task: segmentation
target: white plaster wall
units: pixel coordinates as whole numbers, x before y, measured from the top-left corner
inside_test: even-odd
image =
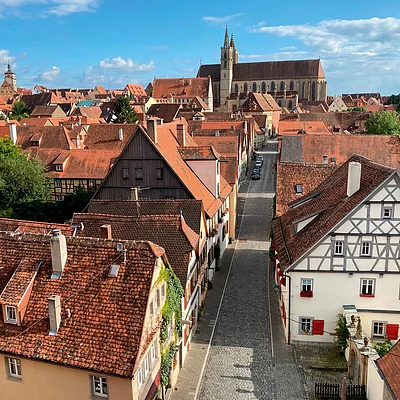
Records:
[[[380,376],[377,367],[376,363],[370,359],[368,361],[368,367],[367,374],[368,378],[367,383],[367,396],[368,400],[383,400],[384,381]]]

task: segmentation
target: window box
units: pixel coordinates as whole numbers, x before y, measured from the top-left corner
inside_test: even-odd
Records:
[[[313,293],[312,290],[302,290],[300,293],[300,297],[312,298],[313,297]]]

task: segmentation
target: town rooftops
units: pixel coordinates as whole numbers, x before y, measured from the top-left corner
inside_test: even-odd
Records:
[[[280,262],[283,269],[287,268],[301,257],[315,244],[333,229],[336,225],[362,202],[370,194],[391,175],[395,173],[395,169],[383,166],[361,156],[354,155],[335,172],[311,192],[290,204],[289,209],[285,214],[273,220],[274,236]],[[347,193],[348,166],[350,162],[360,162],[361,168],[360,189],[348,198]],[[303,228],[296,233],[294,229],[295,224],[313,216],[317,216]]]
[[[148,110],[147,115],[151,117],[156,117],[163,120],[165,124],[166,123],[171,122],[176,118],[177,118],[179,110],[180,110],[181,106],[180,104],[171,103],[161,103],[159,104],[152,104]]]
[[[207,76],[203,78],[161,78],[154,79],[153,84],[153,91],[152,98],[158,98],[171,96],[174,97],[193,97],[198,96],[202,98],[208,97],[209,87],[209,80]]]
[[[155,265],[160,256],[166,261],[163,249],[153,243],[145,241],[139,242],[67,237],[66,242],[68,256],[61,279],[52,279],[50,235],[19,234],[0,232],[0,293],[12,282],[13,287],[18,287],[17,280],[25,285],[35,270],[34,282],[20,326],[4,323],[2,314],[0,320],[0,352],[20,357],[129,378],[133,377],[135,365],[141,351],[140,346],[148,298],[151,287]],[[60,296],[61,304],[61,323],[56,335],[49,335],[48,298],[53,295]],[[115,278],[108,278],[110,264],[120,264],[119,275]],[[123,243],[126,252],[117,252],[117,242]],[[20,295],[15,291],[13,302]],[[26,269],[26,275],[21,274]]]
[[[61,229],[66,236],[73,236],[75,229],[73,226],[66,224],[61,224],[45,222],[32,221],[20,220],[8,218],[0,218],[0,231],[7,231],[17,233],[30,233],[48,235],[55,229]]]
[[[61,126],[47,126],[43,127],[39,126],[17,126],[17,143],[24,150],[33,147],[39,147],[42,149],[49,149],[68,150],[76,147],[69,137],[68,130]]]
[[[178,149],[180,153],[182,158],[186,161],[193,160],[218,160],[221,156],[213,147],[212,145],[204,145],[202,146],[191,146],[179,147]]]

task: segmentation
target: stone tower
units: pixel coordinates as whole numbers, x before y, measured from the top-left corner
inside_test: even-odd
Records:
[[[7,72],[4,73],[5,76],[4,81],[2,86],[7,86],[11,88],[14,92],[17,92],[17,88],[16,77],[15,73],[11,71],[10,66],[10,64],[8,64],[8,68]]]
[[[234,39],[232,34],[231,40],[229,40],[228,28],[226,25],[224,44],[221,48],[220,73],[220,104],[221,110],[225,110],[225,106],[227,98],[229,98],[232,90],[233,70],[233,65],[238,63],[238,53],[235,47]]]

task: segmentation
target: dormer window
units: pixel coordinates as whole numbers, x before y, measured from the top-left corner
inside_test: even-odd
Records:
[[[295,186],[295,190],[296,194],[302,194],[303,192],[303,185],[301,184],[296,184]]]
[[[9,323],[13,324],[17,324],[17,311],[15,306],[12,306],[6,305],[6,322]]]
[[[63,165],[61,164],[56,164],[55,166],[55,170],[61,172],[63,171]]]

